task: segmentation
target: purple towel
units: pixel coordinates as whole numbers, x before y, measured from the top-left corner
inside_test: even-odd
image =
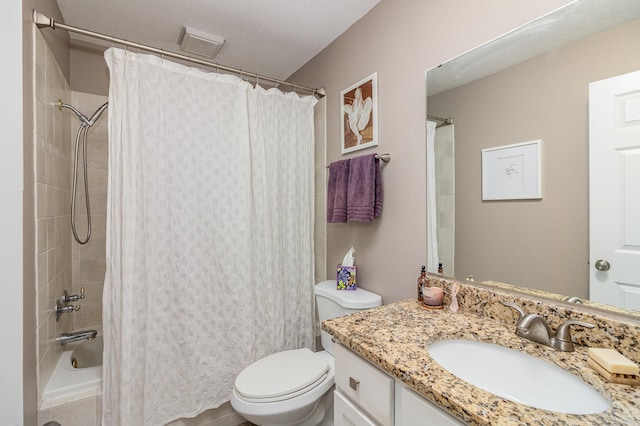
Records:
[[[349,177],[350,159],[333,162],[329,165],[329,177],[327,191],[327,222],[332,223],[343,222],[347,222],[347,198]]]
[[[351,159],[349,170],[349,174],[347,204],[347,221],[368,222],[381,215],[383,195],[382,186],[382,180],[379,160],[375,158],[377,154],[370,154]]]

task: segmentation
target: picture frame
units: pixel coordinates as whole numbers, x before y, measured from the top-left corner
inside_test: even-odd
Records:
[[[501,200],[515,200],[542,199],[541,182],[541,139],[526,142],[486,149],[482,150],[482,201]]]
[[[340,92],[341,112],[341,153],[343,154],[378,145],[378,106],[377,73],[373,73],[348,87]]]

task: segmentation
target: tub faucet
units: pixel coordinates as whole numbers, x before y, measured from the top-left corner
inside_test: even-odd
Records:
[[[570,325],[578,325],[587,328],[594,328],[594,325],[580,321],[571,319],[564,322],[559,326],[555,334],[551,330],[545,319],[538,314],[531,313],[526,314],[523,308],[514,303],[508,302],[502,302],[503,305],[513,308],[518,312],[519,316],[516,326],[516,335],[525,338],[534,342],[548,346],[560,351],[565,351],[569,352],[575,350],[571,337],[570,330]]]
[[[78,341],[83,340],[92,340],[96,338],[97,334],[97,330],[83,330],[85,331],[80,331],[69,333],[62,333],[58,340],[60,341],[61,345],[65,345],[69,343]]]

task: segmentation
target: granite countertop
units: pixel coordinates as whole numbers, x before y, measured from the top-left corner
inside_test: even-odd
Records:
[[[562,352],[515,336],[515,321],[501,321],[462,310],[455,314],[446,309],[436,311],[425,309],[414,298],[323,322],[322,328],[333,336],[341,343],[396,378],[401,380],[421,395],[468,423],[474,425],[619,425],[640,424],[640,387],[609,383],[587,365],[587,348],[576,346],[576,352]],[[439,340],[455,338],[484,341],[519,350],[549,361],[583,379],[613,403],[606,412],[586,415],[575,415],[552,412],[509,401],[471,385],[451,374],[429,356],[426,346]]]

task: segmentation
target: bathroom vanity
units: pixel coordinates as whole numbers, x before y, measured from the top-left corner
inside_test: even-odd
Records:
[[[397,302],[367,311],[325,321],[322,326],[336,341],[336,360],[335,424],[375,425],[404,425],[426,423],[449,425],[463,424],[484,425],[561,425],[640,424],[640,408],[635,403],[640,400],[640,387],[609,383],[587,365],[587,346],[615,348],[635,362],[640,360],[639,346],[640,326],[636,320],[586,311],[581,306],[571,310],[564,305],[468,283],[459,283],[462,287],[459,294],[460,309],[456,314],[447,309],[435,311],[425,309],[415,300]],[[528,354],[551,363],[574,375],[598,392],[612,404],[605,411],[589,414],[570,414],[536,408],[506,399],[472,385],[446,370],[429,355],[428,347],[436,342],[450,339],[463,339],[492,343]],[[537,312],[546,317],[553,329],[569,318],[595,324],[594,330],[576,328],[573,338],[576,346],[575,352],[564,352],[523,339],[514,334],[516,317],[510,308],[502,305],[503,301],[519,303],[528,312]],[[436,278],[433,283],[446,289],[453,281]]]
[[[407,385],[371,364],[355,353],[339,344],[335,344],[335,351],[336,373],[335,378],[336,389],[334,395],[334,426],[360,425],[373,426],[380,424],[385,425],[408,426],[420,424],[429,419],[430,424],[442,426],[454,426],[464,424],[437,406],[410,389]]]

